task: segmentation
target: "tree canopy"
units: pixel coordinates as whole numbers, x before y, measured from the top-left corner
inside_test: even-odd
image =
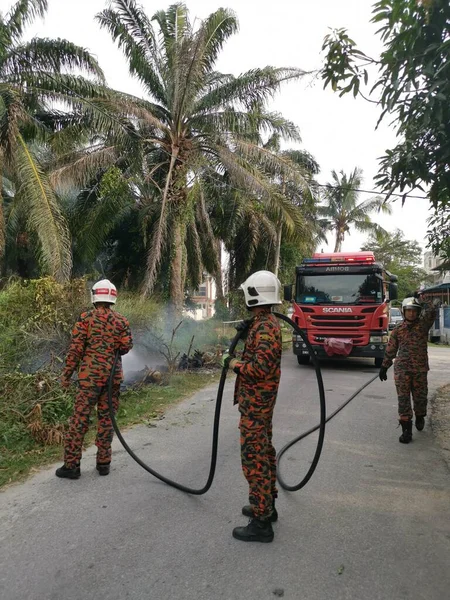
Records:
[[[47,176],[44,165],[46,153],[57,143],[58,133],[70,120],[70,112],[79,104],[74,95],[90,94],[92,89],[103,83],[103,74],[96,60],[85,50],[68,41],[36,38],[26,42],[22,40],[26,25],[30,23],[38,16],[43,16],[47,9],[47,0],[18,0],[6,15],[0,15],[0,185],[0,258],[3,257],[9,236],[14,241],[9,245],[14,253],[19,236],[23,243],[28,238],[40,263],[41,271],[66,281],[70,276],[72,264],[70,232],[56,193]],[[7,214],[7,229],[3,215],[3,198],[6,202]],[[89,79],[82,77],[80,73],[85,74]]]
[[[335,245],[334,252],[340,252],[342,244],[351,227],[361,232],[384,231],[380,226],[371,219],[370,214],[376,211],[382,211],[389,214],[392,208],[379,197],[370,198],[359,202],[359,191],[362,181],[362,169],[356,168],[349,176],[342,171],[340,173],[332,172],[332,182],[328,183],[323,194],[324,204],[318,207],[317,212],[320,217],[324,232],[329,231],[335,231]]]
[[[248,201],[257,203],[263,212],[272,211],[281,215],[287,227],[293,228],[302,221],[299,211],[279,193],[272,181],[272,174],[287,175],[299,185],[307,185],[301,172],[292,161],[265,148],[262,143],[262,136],[278,135],[287,140],[296,141],[300,139],[297,127],[278,114],[267,110],[267,102],[284,82],[298,79],[305,74],[301,69],[266,66],[236,76],[216,72],[215,64],[227,40],[237,31],[238,22],[233,12],[221,8],[193,25],[186,5],[177,3],[149,18],[136,0],[115,0],[96,17],[102,27],[107,30],[126,56],[131,74],[141,82],[148,97],[140,100],[127,97],[124,110],[130,110],[141,141],[142,181],[146,182],[153,215],[147,250],[147,262],[142,289],[145,294],[153,292],[162,264],[168,265],[169,297],[179,312],[183,302],[185,285],[188,280],[194,286],[200,282],[204,265],[216,276],[220,266],[212,235],[213,230],[208,209],[212,205],[205,182],[215,180],[220,184],[224,177],[228,186],[244,193]]]
[[[387,150],[381,159],[377,182],[381,189],[389,195],[397,190],[406,195],[416,189],[426,192],[435,215],[429,229],[429,240],[435,252],[439,251],[450,233],[450,31],[450,3],[446,0],[380,0],[374,4],[372,22],[379,26],[378,33],[384,46],[380,58],[371,58],[358,48],[345,29],[336,29],[324,39],[323,48],[327,56],[322,72],[325,87],[330,86],[341,95],[351,93],[356,97],[369,82],[369,64],[378,70],[375,82],[368,91],[373,101],[379,104],[381,112],[379,122],[387,117],[395,127],[399,140],[395,147]]]
[[[377,261],[381,262],[387,270],[398,276],[398,289],[399,299],[403,298],[419,288],[422,283],[427,281],[427,274],[421,266],[422,262],[422,250],[419,243],[414,240],[408,240],[404,238],[404,234],[399,228],[392,233],[381,231],[371,233],[367,241],[361,248],[361,250],[374,252]]]

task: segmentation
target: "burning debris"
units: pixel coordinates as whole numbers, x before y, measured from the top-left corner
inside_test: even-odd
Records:
[[[218,362],[220,362],[220,352],[200,352],[199,350],[195,350],[193,357],[189,357],[187,354],[183,354],[180,360],[178,367],[179,370],[191,370],[203,368],[209,368],[218,366]]]
[[[146,385],[152,384],[161,385],[163,382],[163,374],[161,370],[157,370],[150,368],[146,366],[146,367],[138,371],[134,371],[128,372],[125,380],[123,384],[123,388],[126,389],[131,388],[138,389]]]

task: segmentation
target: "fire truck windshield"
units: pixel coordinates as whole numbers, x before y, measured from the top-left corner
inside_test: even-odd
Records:
[[[381,277],[373,273],[367,274],[323,274],[299,275],[296,288],[296,302],[302,304],[381,304],[383,301],[383,290]]]

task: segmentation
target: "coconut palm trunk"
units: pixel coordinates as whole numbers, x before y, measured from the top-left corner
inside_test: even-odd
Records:
[[[281,217],[277,223],[276,238],[275,247],[274,270],[275,275],[278,276],[279,269],[280,265],[281,245],[282,237],[282,231],[283,225]]]
[[[222,304],[225,304],[225,300],[223,283],[222,262],[222,243],[220,240],[216,240],[215,244],[216,248],[217,258],[218,256],[218,267],[214,275],[216,286],[216,300]]]
[[[184,278],[183,274],[184,268],[184,228],[183,223],[179,222],[174,224],[173,230],[172,253],[170,280],[170,302],[172,311],[175,317],[181,316],[184,302]]]
[[[336,233],[336,237],[334,251],[335,253],[340,252],[341,252],[343,240],[344,240],[345,232],[337,228]]]
[[[2,188],[3,180],[2,176],[3,168],[3,154],[0,148],[0,274],[2,270],[3,260],[5,253],[5,224],[3,206],[3,199]]]

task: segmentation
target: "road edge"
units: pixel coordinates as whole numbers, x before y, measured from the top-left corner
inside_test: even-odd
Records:
[[[449,383],[437,389],[430,399],[430,423],[434,435],[450,471],[450,383]]]

